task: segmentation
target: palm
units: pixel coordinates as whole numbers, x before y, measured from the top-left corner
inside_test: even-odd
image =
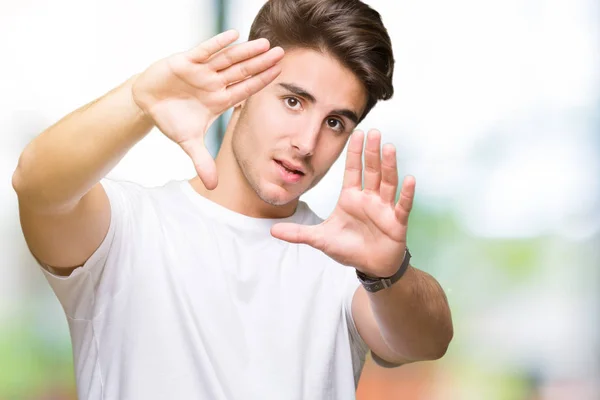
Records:
[[[343,188],[336,207],[328,219],[316,226],[305,226],[294,224],[278,224],[272,229],[273,236],[294,243],[306,243],[322,251],[340,263],[355,267],[365,273],[376,276],[390,276],[399,268],[406,246],[407,223],[414,195],[414,178],[408,178],[404,181],[400,200],[395,205],[395,198],[398,182],[395,153],[393,146],[384,147],[382,164],[380,154],[380,138],[378,133],[370,134],[367,142],[365,160],[366,167],[364,189],[362,187],[362,133],[357,131],[350,140]]]
[[[405,243],[405,230],[395,222],[394,208],[387,204],[382,203],[379,197],[355,189],[343,189],[337,207],[329,218],[323,223],[324,235],[323,251],[331,257],[346,265],[361,265],[367,270],[375,270],[386,264],[386,260],[395,260],[402,256]]]
[[[216,188],[217,180],[216,167],[214,161],[204,144],[204,137],[208,128],[216,118],[228,109],[243,101],[273,81],[281,70],[276,64],[283,56],[283,50],[279,48],[269,49],[268,41],[261,39],[229,47],[226,47],[239,37],[235,31],[228,31],[214,37],[197,47],[186,52],[176,54],[155,63],[137,78],[132,90],[134,100],[144,112],[168,138],[180,145],[193,161],[199,176],[208,188]]]
[[[163,76],[163,80],[152,84],[162,89],[155,91],[160,94],[154,98],[148,112],[165,135],[177,143],[182,143],[203,139],[206,131],[212,122],[232,104],[231,94],[216,72],[207,65],[202,63],[193,64],[186,53],[181,53],[160,61],[149,68],[150,76]]]
[[[193,96],[185,96],[181,92],[177,98],[171,98],[160,101],[155,105],[150,114],[155,122],[157,127],[170,139],[178,144],[193,141],[197,141],[203,143],[205,133],[212,122],[208,111],[204,105]]]

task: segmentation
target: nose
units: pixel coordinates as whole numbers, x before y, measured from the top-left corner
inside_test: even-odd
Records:
[[[299,124],[296,132],[293,136],[291,142],[293,149],[301,156],[306,157],[313,156],[320,132],[321,125],[320,120],[315,119],[308,121],[304,124]]]

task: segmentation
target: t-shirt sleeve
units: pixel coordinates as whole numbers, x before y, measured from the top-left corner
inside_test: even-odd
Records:
[[[352,314],[352,300],[355,293],[360,284],[356,275],[354,268],[346,267],[346,284],[344,290],[344,310],[349,332],[349,336],[351,349],[353,369],[354,372],[355,386],[358,386],[360,375],[365,362],[366,356],[369,350],[367,345],[358,332]]]
[[[98,248],[84,264],[76,269],[68,276],[61,276],[51,272],[40,264],[41,269],[62,306],[67,316],[74,319],[90,320],[99,315],[127,283],[127,278],[133,255],[131,240],[134,236],[132,220],[133,209],[141,187],[129,182],[121,182],[103,178],[101,182],[109,200],[111,212],[109,228],[107,234]]]

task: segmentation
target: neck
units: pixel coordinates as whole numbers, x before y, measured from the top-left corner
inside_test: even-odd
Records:
[[[232,138],[242,108],[236,106],[229,122],[219,151],[215,160],[218,176],[218,186],[213,190],[208,190],[197,175],[189,182],[192,186],[201,196],[235,212],[248,216],[258,218],[283,218],[291,216],[295,211],[298,203],[298,199],[281,206],[272,205],[261,199],[248,182],[235,157],[232,147]]]

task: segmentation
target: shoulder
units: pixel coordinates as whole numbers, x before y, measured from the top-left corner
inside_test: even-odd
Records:
[[[120,179],[105,178],[101,181],[110,203],[112,222],[124,229],[146,229],[164,220],[168,215],[176,210],[181,209],[186,200],[180,189],[181,183],[177,181],[170,181],[162,185],[153,187],[145,186],[139,183]]]
[[[119,200],[133,204],[145,201],[154,200],[173,200],[181,196],[181,190],[182,181],[171,180],[159,186],[145,186],[136,182],[126,180],[107,178],[103,178],[101,182],[111,200]]]

